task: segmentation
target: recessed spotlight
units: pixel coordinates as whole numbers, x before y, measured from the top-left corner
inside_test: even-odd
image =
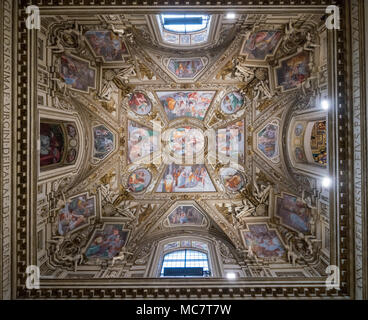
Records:
[[[230,272],[226,274],[227,279],[234,280],[232,279],[236,279],[236,274],[234,272]]]
[[[321,108],[324,110],[328,110],[329,108],[329,101],[325,99],[323,100],[322,100],[321,104]]]
[[[226,18],[229,19],[235,19],[236,16],[235,13],[227,13]]]
[[[322,185],[324,188],[328,188],[330,187],[332,182],[330,178],[328,177],[324,177],[322,180]]]

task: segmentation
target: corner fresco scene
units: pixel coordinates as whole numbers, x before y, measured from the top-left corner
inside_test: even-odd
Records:
[[[265,259],[276,258],[281,258],[286,254],[285,249],[280,240],[277,234],[274,230],[269,230],[266,224],[252,224],[248,226],[249,231],[243,231],[243,236],[247,247],[253,251],[253,253],[257,255],[257,257]]]
[[[281,38],[281,32],[277,31],[261,31],[252,34],[249,38],[245,43],[241,54],[247,55],[248,60],[257,60],[261,61],[265,60],[266,56],[273,54]]]
[[[276,216],[280,217],[283,224],[295,230],[306,234],[310,233],[311,229],[310,220],[311,222],[311,209],[307,207],[305,203],[300,199],[294,196],[284,194],[283,198],[277,197],[277,205]]]
[[[86,31],[85,35],[87,39],[94,51],[97,56],[102,56],[106,62],[123,61],[124,59],[123,57],[127,55],[128,51],[124,42],[120,37],[112,32],[108,31]]]
[[[83,195],[72,198],[66,202],[65,206],[59,211],[58,218],[58,232],[60,235],[64,235],[72,231],[77,228],[87,224],[88,222],[88,218],[93,216],[96,214],[95,209],[95,197],[87,198],[87,195]]]
[[[309,53],[305,52],[301,52],[295,56],[287,59],[281,62],[281,66],[276,69],[277,79],[277,85],[282,87],[285,90],[289,90],[297,88],[301,84],[306,80],[307,80],[310,75],[310,68],[309,70],[310,58]]]
[[[74,89],[86,92],[88,92],[90,88],[95,88],[95,82],[96,74],[95,70],[89,67],[89,62],[84,61],[67,55],[62,55],[61,58],[60,75],[66,84],[71,86]]]
[[[128,236],[128,231],[123,230],[123,225],[115,224],[107,224],[102,231],[97,231],[95,234],[91,243],[87,249],[85,254],[88,259],[110,259],[116,256],[126,244]]]

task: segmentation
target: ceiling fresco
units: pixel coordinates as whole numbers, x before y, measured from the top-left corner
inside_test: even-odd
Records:
[[[326,115],[320,113],[309,121],[305,119],[295,120],[300,114],[319,112],[317,101],[327,89],[325,58],[320,48],[326,45],[320,16],[313,14],[302,15],[286,13],[276,19],[272,14],[263,16],[260,23],[257,15],[238,14],[236,19],[229,21],[221,14],[212,14],[206,42],[200,49],[185,42],[185,51],[169,46],[172,41],[177,46],[185,40],[159,31],[155,14],[131,14],[123,15],[96,15],[93,21],[84,18],[76,25],[75,18],[65,15],[61,24],[59,15],[45,20],[39,38],[50,44],[46,55],[39,56],[39,68],[53,70],[50,74],[49,92],[38,93],[46,98],[48,112],[41,113],[41,147],[40,160],[42,171],[38,183],[38,230],[40,237],[38,258],[44,274],[63,279],[70,277],[113,278],[154,277],[149,266],[155,248],[181,248],[183,240],[200,250],[214,250],[222,269],[212,271],[223,278],[225,268],[235,268],[239,277],[270,277],[291,272],[311,278],[323,275],[330,251],[320,239],[329,222],[328,209],[328,195],[319,182],[324,174],[316,173],[314,167],[325,170],[328,159]],[[72,139],[63,128],[72,121],[63,115],[68,114],[81,124],[73,129],[77,162],[64,160],[68,141]],[[65,170],[52,179],[44,172],[50,163]],[[72,34],[71,47],[62,46],[63,35]],[[162,46],[157,39],[163,36],[167,43]],[[59,118],[55,124],[47,124],[50,118]],[[293,167],[294,156],[302,168]]]

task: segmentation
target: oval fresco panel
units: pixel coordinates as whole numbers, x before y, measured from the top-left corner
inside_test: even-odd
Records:
[[[224,168],[220,170],[220,174],[222,182],[227,189],[232,192],[234,192],[238,191],[242,188],[243,188],[245,184],[244,179],[240,172],[232,168]]]
[[[131,96],[128,103],[132,111],[139,115],[147,115],[151,110],[152,106],[151,102],[146,95],[140,92],[136,92],[131,95]]]
[[[226,114],[233,114],[240,110],[243,107],[244,103],[244,97],[238,92],[234,91],[227,94],[223,99],[221,103],[221,110]]]
[[[146,189],[149,184],[150,184],[151,180],[151,173],[146,169],[140,169],[136,170],[129,176],[128,181],[128,187],[129,191],[134,192],[140,192]]]
[[[171,150],[175,156],[190,156],[196,154],[201,151],[204,147],[204,137],[202,131],[198,129],[190,127],[182,127],[174,129],[170,132],[168,144]]]

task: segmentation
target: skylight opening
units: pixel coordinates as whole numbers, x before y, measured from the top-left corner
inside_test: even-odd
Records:
[[[187,14],[160,14],[161,22],[164,30],[184,34],[198,32],[204,30],[208,27],[209,23],[210,17],[209,15]]]

